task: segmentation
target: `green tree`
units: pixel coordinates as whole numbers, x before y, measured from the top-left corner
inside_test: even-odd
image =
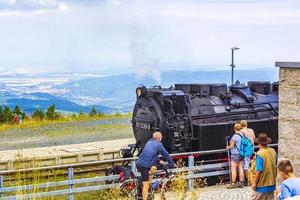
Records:
[[[54,104],[50,106],[49,106],[46,112],[46,118],[49,120],[55,120],[56,116],[56,112],[55,109],[56,109]]]
[[[89,115],[91,117],[95,117],[97,115],[97,111],[95,107],[93,107],[90,112]]]
[[[22,110],[21,110],[20,106],[16,105],[14,110],[13,113],[19,115],[19,114],[23,114]]]
[[[7,122],[11,123],[13,118],[13,113],[8,106],[5,106],[3,112],[4,117],[5,121],[6,122]]]
[[[5,118],[2,106],[0,106],[0,123],[4,123],[5,122]]]
[[[40,110],[42,109],[39,109],[35,110],[33,114],[31,116],[33,119],[38,120],[43,120],[45,118],[45,114],[44,111]]]

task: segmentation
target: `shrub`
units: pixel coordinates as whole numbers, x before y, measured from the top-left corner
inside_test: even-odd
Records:
[[[34,119],[37,120],[43,120],[45,117],[45,113],[40,109],[35,110],[34,113],[30,116]]]

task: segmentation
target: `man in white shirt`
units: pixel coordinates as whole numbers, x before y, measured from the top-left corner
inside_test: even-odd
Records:
[[[246,137],[251,140],[253,147],[254,145],[255,135],[253,129],[249,128],[248,129],[248,124],[246,120],[241,120],[240,123],[241,127],[242,125],[242,129],[241,131],[245,136]],[[245,175],[246,178],[248,179],[249,170],[251,161],[251,157],[250,156],[248,157],[244,157],[243,163],[243,167]],[[245,183],[246,185],[249,183]],[[254,149],[253,150],[254,152]]]

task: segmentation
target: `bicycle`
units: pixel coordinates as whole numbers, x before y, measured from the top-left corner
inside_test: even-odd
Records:
[[[174,176],[168,169],[165,165],[161,167],[163,171],[162,173],[156,173],[156,177],[154,178],[150,184],[148,199],[153,200],[154,198],[155,193],[161,192],[161,199],[166,199],[165,196],[165,192],[169,190],[173,181],[174,177]],[[138,200],[142,199],[142,190],[143,186],[142,184],[141,177],[136,177],[126,180],[121,184],[119,189],[124,192],[124,194],[129,196],[131,198],[129,199],[134,199]]]
[[[117,180],[109,181],[105,181],[105,184],[120,183],[124,182],[124,181],[129,179],[135,177],[135,176],[131,169],[131,166],[121,166],[118,165],[114,166],[112,168],[106,169],[105,174],[106,176],[113,175],[117,175],[119,176]]]

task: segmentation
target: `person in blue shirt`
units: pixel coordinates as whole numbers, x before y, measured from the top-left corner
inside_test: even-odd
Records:
[[[244,182],[244,175],[243,162],[243,158],[240,154],[240,150],[239,149],[241,145],[241,141],[242,139],[240,131],[242,130],[242,126],[238,123],[237,122],[234,126],[234,129],[235,133],[232,138],[231,137],[230,143],[226,148],[226,149],[231,151],[231,159],[230,157],[231,165],[231,173],[232,181],[228,186],[227,188],[229,189],[233,189],[239,187],[243,187],[242,183]],[[237,167],[239,171],[239,181],[241,182],[237,182]]]
[[[176,166],[169,154],[161,143],[162,135],[160,132],[154,132],[153,134],[153,138],[148,141],[145,146],[142,152],[136,162],[136,166],[138,170],[141,174],[143,186],[142,192],[143,200],[147,200],[148,196],[148,192],[150,183],[156,170],[155,164],[157,163],[159,158],[157,157],[160,155],[167,161],[171,168],[172,167],[176,167]],[[151,173],[151,176],[148,175]]]
[[[274,200],[274,193],[276,186],[276,164],[277,158],[276,151],[272,148],[268,147],[268,144],[271,143],[271,138],[268,137],[266,133],[259,133],[258,138],[255,139],[255,142],[258,143],[259,151],[257,152],[251,165],[250,173],[251,175],[249,176],[253,191],[251,196],[251,200]]]
[[[280,186],[276,191],[278,200],[282,200],[287,198],[297,196],[299,195],[299,199],[300,197],[300,178],[298,178],[294,175],[293,168],[293,167],[290,161],[286,159],[281,161],[280,161],[277,168],[278,168],[278,174],[279,176],[283,181]]]

